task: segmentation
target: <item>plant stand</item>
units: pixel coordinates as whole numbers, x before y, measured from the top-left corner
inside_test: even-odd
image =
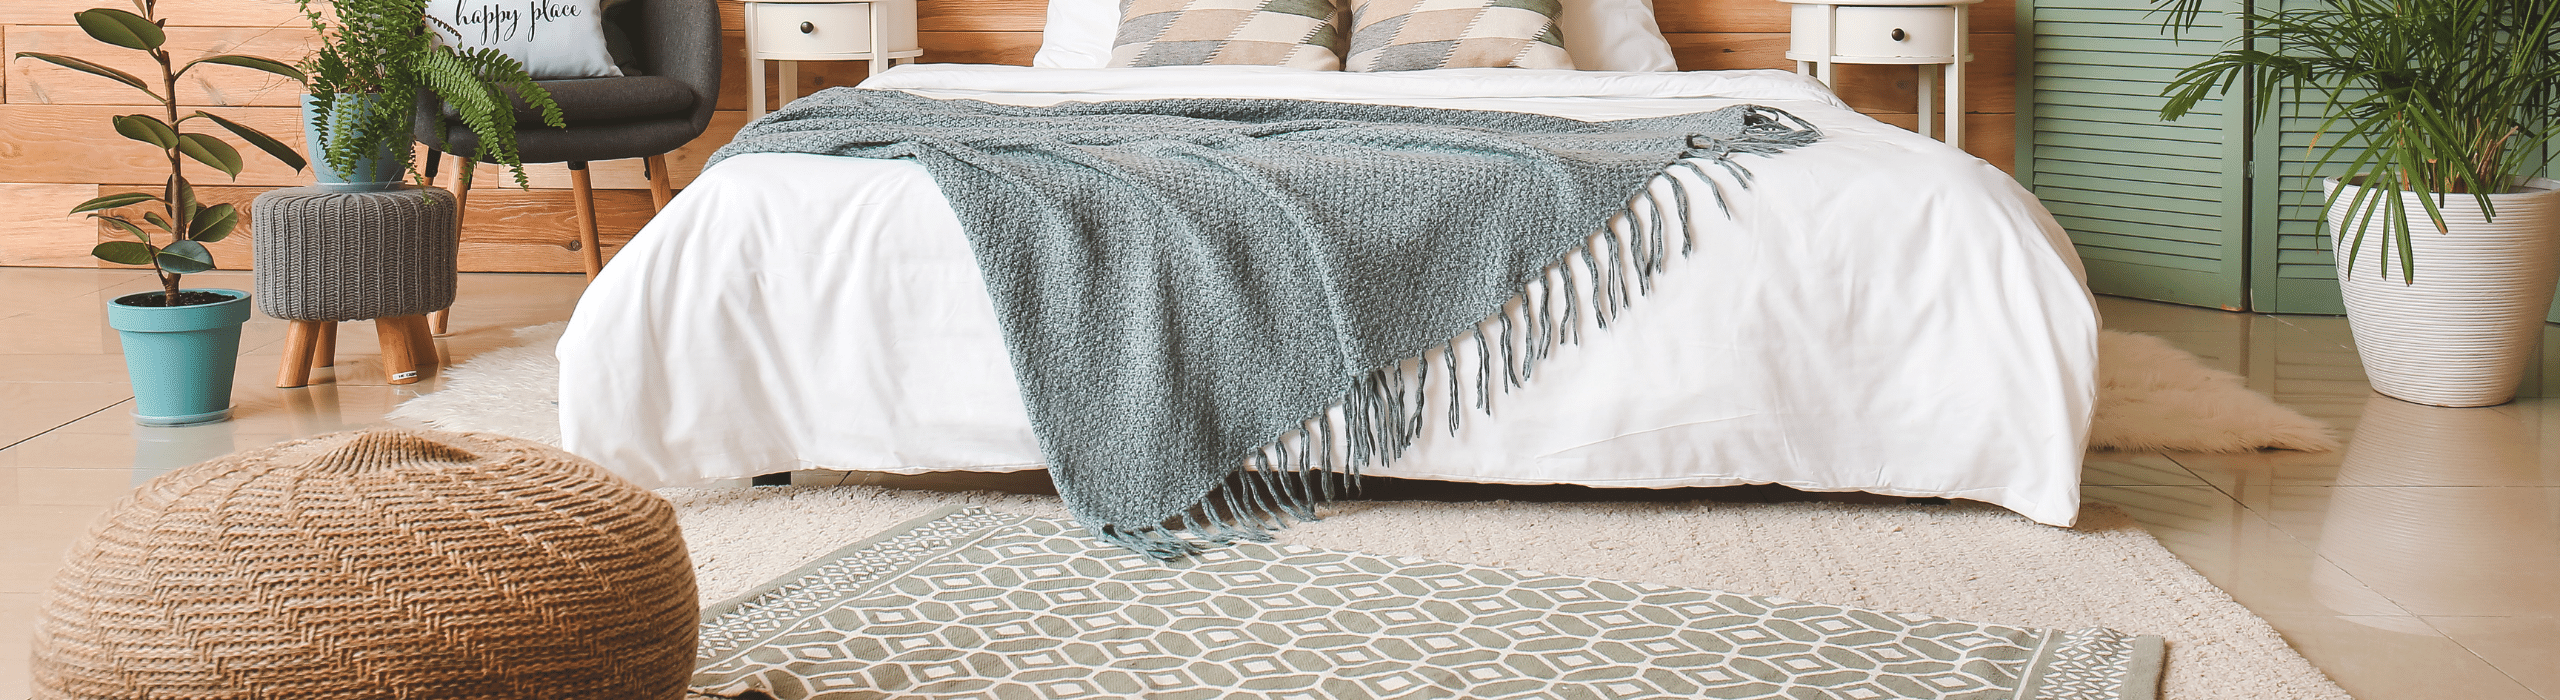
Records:
[[[310,368],[333,366],[337,322],[374,319],[388,384],[410,384],[435,373],[440,361],[425,315],[450,306],[455,297],[458,249],[456,197],[446,189],[410,187],[374,192],[348,192],[309,187],[275,190],[258,196],[250,210],[257,260],[255,279],[259,308],[269,316],[291,321],[277,384],[281,389],[307,386]]]

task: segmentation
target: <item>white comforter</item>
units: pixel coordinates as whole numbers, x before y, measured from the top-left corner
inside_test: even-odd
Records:
[[[2094,396],[2096,315],[2063,232],[2033,198],[1999,170],[1958,150],[1851,112],[1818,84],[1787,72],[1609,73],[1499,69],[1370,74],[1225,67],[1069,70],[990,66],[898,66],[864,86],[1024,104],[1181,96],[1305,98],[1544,113],[1588,120],[1706,111],[1742,101],[1787,109],[1824,129],[1823,142],[1774,157],[1742,157],[1758,179],[1747,191],[1726,180],[1732,218],[1702,206],[1691,222],[1697,253],[1673,265],[1617,324],[1559,352],[1529,385],[1498,397],[1492,415],[1472,414],[1457,435],[1428,430],[1408,456],[1377,475],[1458,481],[1660,487],[1754,483],[1991,501],[2048,524],[2070,524],[2077,513],[2078,470]],[[580,302],[561,346],[561,420],[566,447],[648,487],[684,485],[799,468],[901,472],[1037,469],[1041,460],[978,269],[947,197],[915,162],[769,153],[733,158],[706,171],[617,256]]]

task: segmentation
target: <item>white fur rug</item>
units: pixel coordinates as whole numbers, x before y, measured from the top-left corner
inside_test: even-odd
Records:
[[[2099,391],[2090,439],[2091,448],[2131,451],[2233,452],[2263,449],[2326,451],[2338,448],[2331,428],[2248,389],[2243,378],[2204,366],[2199,359],[2157,337],[2103,330],[2100,339]],[[558,445],[557,402],[558,365],[553,351],[566,322],[517,329],[520,345],[483,353],[446,371],[441,390],[405,402],[388,415],[449,431],[494,432]]]

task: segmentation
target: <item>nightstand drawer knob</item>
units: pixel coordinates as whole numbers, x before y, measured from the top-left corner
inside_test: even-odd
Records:
[[[1892,30],[1891,35],[1892,39],[1898,42],[1906,40],[1908,35],[1902,28],[1897,28]],[[804,23],[804,33],[806,30]]]
[[[814,32],[815,26],[813,23],[805,21],[799,24],[799,31],[804,34],[810,34]],[[1900,40],[1900,30],[1896,30],[1896,39]]]

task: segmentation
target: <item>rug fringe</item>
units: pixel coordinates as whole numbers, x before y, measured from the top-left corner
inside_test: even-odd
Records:
[[[1466,392],[1472,389],[1475,410],[1491,415],[1496,395],[1524,385],[1556,348],[1584,341],[1582,325],[1586,313],[1594,327],[1605,330],[1637,297],[1650,293],[1669,256],[1669,229],[1678,228],[1682,258],[1695,250],[1688,220],[1694,209],[1688,183],[1672,174],[1674,168],[1687,168],[1709,189],[1719,209],[1729,218],[1732,210],[1722,186],[1700,163],[1716,164],[1747,191],[1754,179],[1733,157],[1742,154],[1768,156],[1817,141],[1820,133],[1812,124],[1781,110],[1754,106],[1746,115],[1744,133],[1734,138],[1690,137],[1687,151],[1647,182],[1585,242],[1523,283],[1522,290],[1471,330],[1411,357],[1373,370],[1355,379],[1340,400],[1246,456],[1234,472],[1183,514],[1147,527],[1084,523],[1097,537],[1159,560],[1176,559],[1237,540],[1271,541],[1271,533],[1294,522],[1320,521],[1315,506],[1357,493],[1363,472],[1399,459],[1425,428],[1426,391],[1436,362],[1447,386],[1446,430],[1454,435],[1461,424]],[[1477,350],[1472,375],[1464,374],[1458,346],[1471,337]]]

